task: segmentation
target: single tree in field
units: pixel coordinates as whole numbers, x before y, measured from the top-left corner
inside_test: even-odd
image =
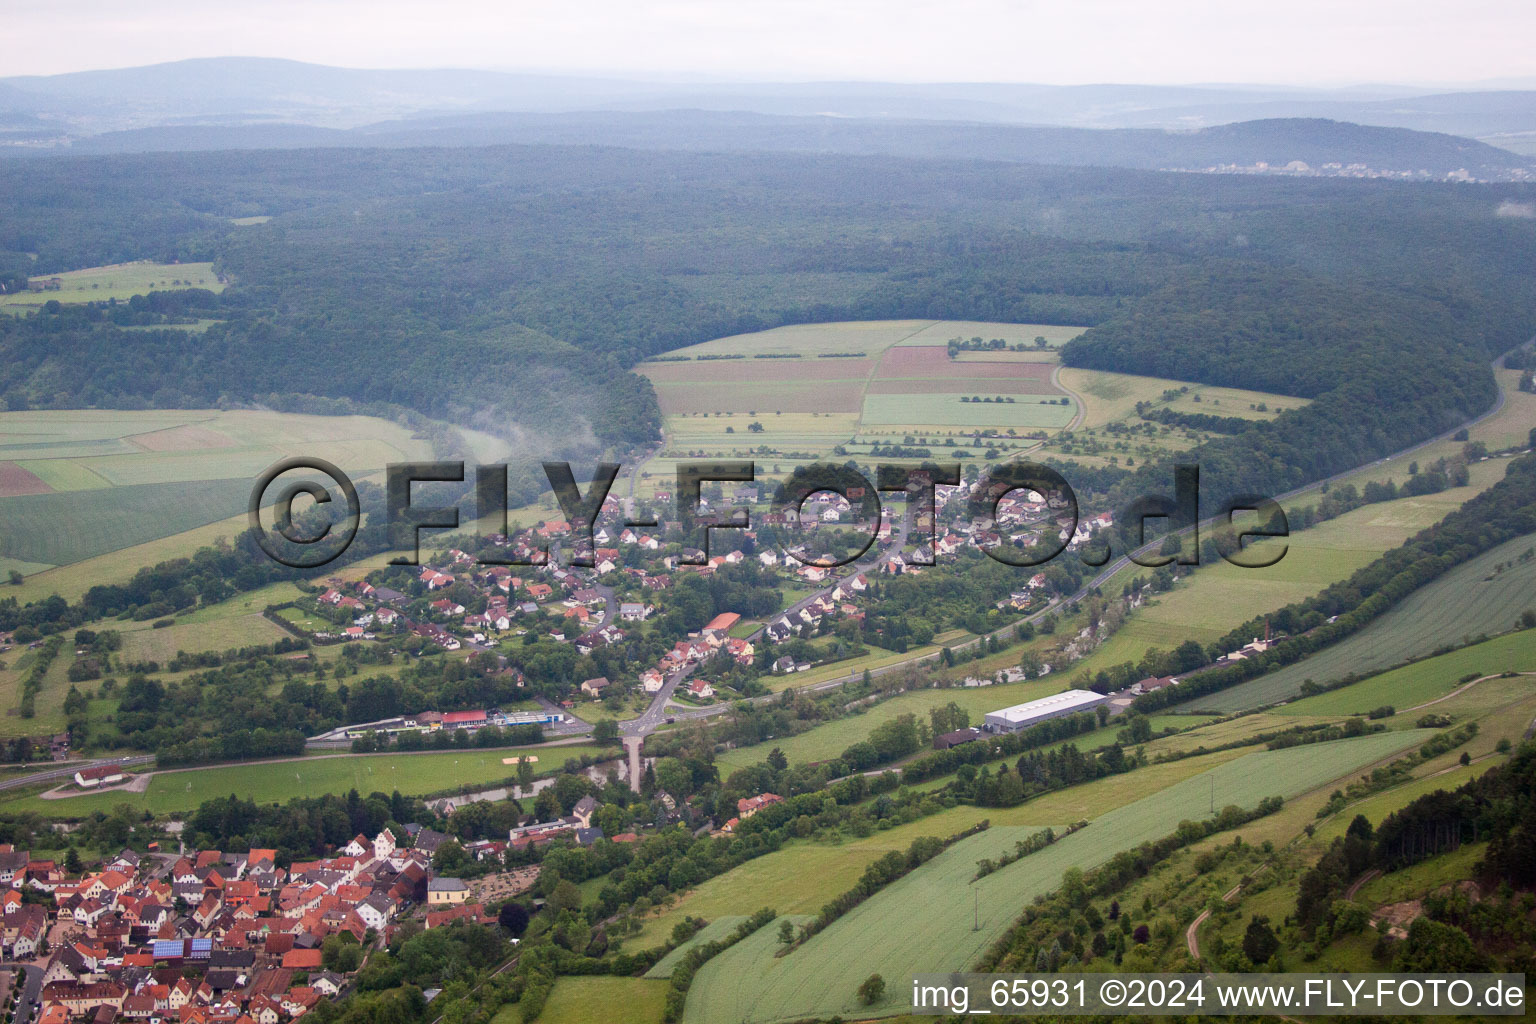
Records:
[[[858,997],[863,1005],[872,1005],[882,1000],[885,990],[885,983],[880,974],[873,974],[858,986],[857,993]]]
[[[786,919],[781,921],[779,932],[779,940],[781,944],[789,945],[793,940],[794,928],[793,923]]]
[[[1254,965],[1266,964],[1280,948],[1280,943],[1266,917],[1256,916],[1251,919],[1242,941],[1243,952]]]
[[[529,921],[528,911],[521,904],[514,901],[510,901],[502,906],[498,914],[498,924],[515,938],[520,938],[527,928]]]

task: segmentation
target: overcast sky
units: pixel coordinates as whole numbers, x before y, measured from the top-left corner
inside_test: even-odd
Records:
[[[1075,83],[1106,82],[1257,82],[1300,85],[1469,83],[1536,76],[1536,2],[1525,0],[1060,0],[583,0],[563,3],[514,0],[253,0],[233,5],[207,0],[54,0],[37,4],[6,0],[0,6],[0,74],[43,74],[213,56],[275,56],[350,67],[455,67],[774,79],[850,79]]]

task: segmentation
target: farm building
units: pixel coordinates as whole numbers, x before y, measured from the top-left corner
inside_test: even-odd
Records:
[[[1074,689],[1036,700],[990,712],[985,715],[985,729],[994,733],[1010,733],[1019,731],[1044,721],[1092,709],[1106,703],[1109,698],[1091,691]]]
[[[1146,677],[1133,684],[1129,689],[1130,694],[1138,695],[1177,685],[1181,681],[1175,676],[1163,676],[1161,677]]]
[[[81,788],[95,788],[105,785],[110,785],[122,782],[127,777],[121,768],[110,765],[103,765],[83,769],[75,773],[74,778],[75,784]]]
[[[974,726],[937,735],[933,739],[933,750],[944,750],[973,741],[981,736],[981,731]]]
[[[740,614],[727,612],[718,614],[707,623],[704,628],[705,633],[713,632],[722,634],[728,631],[740,620]]]

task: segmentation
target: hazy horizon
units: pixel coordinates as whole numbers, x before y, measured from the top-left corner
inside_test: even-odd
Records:
[[[803,75],[739,74],[673,71],[582,69],[553,67],[429,64],[413,65],[351,64],[317,61],[283,55],[233,52],[169,58],[156,61],[72,68],[55,72],[6,72],[0,79],[47,78],[69,75],[131,70],[196,61],[246,60],[261,61],[291,61],[316,67],[363,72],[413,71],[468,72],[610,80],[642,83],[692,85],[718,84],[743,85],[876,84],[943,86],[947,85],[1073,87],[1154,87],[1270,91],[1323,92],[1435,90],[1450,92],[1536,89],[1536,74],[1516,77],[1494,77],[1477,80],[1342,80],[1335,82],[1299,83],[1264,80],[1198,80],[1155,82],[1146,80],[1112,79],[1059,82],[1023,79],[1017,80],[944,78],[846,77]]]
[[[1319,0],[1302,0],[1282,8],[1237,12],[1215,0],[1175,0],[1152,7],[1125,0],[1085,0],[1066,9],[1033,1],[959,0],[953,3],[853,1],[833,9],[805,0],[774,0],[748,8],[688,0],[597,1],[578,10],[472,0],[426,9],[397,0],[365,4],[350,0],[278,0],[261,8],[221,11],[185,0],[148,0],[128,13],[101,0],[75,0],[30,10],[26,19],[4,22],[8,77],[117,69],[199,58],[261,56],[355,69],[451,69],[688,82],[854,82],[1082,85],[1256,86],[1309,89],[1392,87],[1451,90],[1535,87],[1536,9],[1502,0],[1477,0],[1452,7],[1424,0],[1392,3],[1370,0],[1342,9]],[[65,41],[54,47],[34,45],[49,37]]]

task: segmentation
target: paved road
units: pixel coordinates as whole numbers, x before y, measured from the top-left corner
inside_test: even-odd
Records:
[[[1007,638],[1023,623],[1032,623],[1048,614],[1081,601],[1122,571],[1133,565],[1132,556],[1150,554],[1163,543],[1159,538],[1111,561],[1069,597],[1054,601],[1042,610],[1021,618],[991,633],[953,646],[955,652],[965,652],[990,637]],[[1505,394],[1499,388],[1496,400],[1488,410],[1437,435],[1368,464],[1357,466],[1275,496],[1274,500],[1283,501],[1350,477],[1364,469],[1412,454],[1435,444],[1450,440],[1461,430],[1469,429],[1496,415],[1505,405]],[[710,717],[725,713],[739,704],[765,703],[777,699],[780,695],[775,694],[746,701],[675,712],[678,720]],[[940,653],[916,656],[882,668],[869,670],[873,677],[940,659]],[[862,677],[864,672],[859,671],[807,686],[806,690],[816,692],[839,687]],[[907,525],[903,520],[901,541],[884,549],[880,561],[899,550],[905,540]],[[1201,529],[1208,529],[1217,524],[1221,516],[1210,516],[1196,524]],[[1495,358],[1491,365],[1496,369],[1507,352]],[[837,584],[831,583],[817,594],[829,591]],[[806,602],[818,596],[813,593]],[[1524,346],[1515,346],[1511,352]]]
[[[620,734],[643,736],[655,731],[670,718],[677,720],[712,717],[730,709],[733,704],[719,704],[697,709],[675,707],[669,710],[667,705],[677,688],[694,670],[697,666],[687,665],[670,675],[641,716],[620,724]],[[841,583],[861,573],[878,571],[879,567],[904,548],[909,532],[909,526],[905,519],[885,545],[866,553],[865,557],[851,564],[848,572],[830,580],[823,586],[772,617],[776,618],[797,612],[833,590]],[[752,642],[760,641],[765,631],[764,625],[747,637]],[[754,699],[757,703],[775,698],[771,695]],[[824,685],[812,689],[825,689]]]
[[[132,756],[126,757],[69,762],[67,766],[29,773],[0,781],[0,790],[12,789],[34,784],[38,782],[71,779],[75,773],[88,768],[107,765],[130,767],[153,763],[153,756]]]
[[[829,594],[841,584],[858,575],[877,571],[896,555],[901,553],[906,545],[910,530],[909,517],[903,516],[900,524],[884,544],[878,544],[857,561],[850,564],[847,572],[829,579],[824,586],[797,601],[771,618],[775,620],[787,615],[794,615],[819,599]],[[748,639],[753,642],[761,639],[767,628],[766,623],[749,635]]]
[[[668,717],[680,721],[715,717],[741,705],[760,704],[779,699],[780,693],[695,709],[673,708],[669,714],[667,705],[678,685],[694,670],[688,665],[669,677],[640,717],[620,724],[621,735],[647,735],[667,723]],[[1134,563],[1132,556],[1150,554],[1163,542],[1159,538],[1108,562],[1098,573],[1067,598],[1054,600],[1041,610],[1018,619],[993,632],[953,646],[952,651],[963,653],[993,637],[1003,640],[1010,638],[1018,627],[1081,601]],[[894,538],[851,566],[850,572],[833,580],[790,607],[783,614],[796,612],[855,574],[874,571],[904,547],[910,530],[909,517],[904,515]],[[1403,457],[1449,439],[1499,413],[1506,402],[1501,388],[1493,405],[1487,411],[1435,436],[1368,464],[1372,466]],[[1274,496],[1278,502],[1348,478],[1368,466],[1363,464]],[[918,655],[884,667],[869,670],[871,676],[878,676],[941,659],[941,653]],[[864,676],[862,670],[803,687],[811,693],[841,687]],[[1198,522],[1197,528],[1210,529],[1222,517],[1212,516]],[[632,495],[640,463],[629,472],[629,488]],[[762,627],[749,636],[755,641],[762,637]],[[1491,361],[1495,370],[1507,351]],[[1073,425],[1080,421],[1083,405],[1079,397],[1079,413]],[[611,614],[616,608],[610,595],[608,606]]]
[[[685,665],[665,678],[662,688],[654,696],[644,712],[636,718],[620,723],[620,734],[628,736],[643,736],[655,731],[670,718],[695,717],[689,710],[675,708],[668,710],[667,705],[676,690],[696,669],[697,665]]]
[[[24,978],[21,998],[12,1024],[28,1024],[34,1017],[34,1007],[38,1004],[45,971],[42,966],[30,963],[10,962],[0,962],[0,969],[18,970],[23,972]]]
[[[1051,384],[1071,397],[1075,403],[1076,411],[1072,419],[1064,429],[1062,433],[1074,431],[1082,422],[1086,415],[1087,402],[1079,393],[1062,383],[1060,379],[1060,373],[1063,368],[1059,363],[1053,370],[1051,376]]]

